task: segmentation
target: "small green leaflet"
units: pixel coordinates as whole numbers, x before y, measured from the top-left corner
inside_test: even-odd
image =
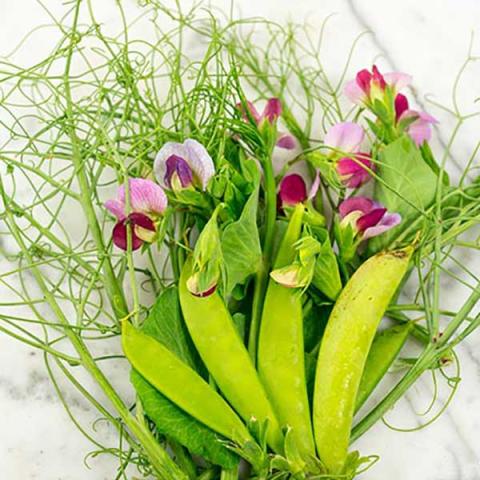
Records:
[[[158,391],[136,371],[132,369],[131,376],[131,381],[139,397],[145,412],[156,425],[159,432],[185,446],[193,454],[200,455],[213,463],[229,469],[236,467],[239,461],[238,456],[221,443],[221,437],[207,427],[190,416]],[[190,339],[181,314],[177,287],[171,287],[160,294],[150,312],[142,327],[143,331],[167,347],[186,363],[198,371],[202,372],[203,366]]]
[[[402,217],[402,223],[391,230],[369,241],[369,249],[372,253],[387,247],[395,237],[413,220],[422,215],[424,211],[434,200],[437,186],[437,176],[425,162],[419,150],[409,137],[404,136],[385,147],[381,155],[377,171],[380,180],[376,181],[374,198],[385,206],[389,212],[398,212]]]
[[[262,259],[262,255],[258,230],[257,225],[257,215],[258,197],[259,191],[257,187],[250,196],[244,207],[240,218],[236,221],[226,226],[221,237],[221,241],[226,273],[225,292],[225,296],[229,295],[236,285],[244,283],[247,278],[258,271],[261,265]]]
[[[317,288],[331,300],[336,300],[342,288],[342,284],[336,256],[331,245],[329,236],[327,235],[321,246],[321,248],[316,260],[312,283]]]

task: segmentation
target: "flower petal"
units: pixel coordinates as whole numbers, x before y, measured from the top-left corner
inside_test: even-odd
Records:
[[[400,120],[401,115],[409,109],[409,104],[408,100],[406,96],[402,94],[397,94],[395,98],[395,103],[396,121]]]
[[[367,99],[367,95],[358,84],[356,80],[351,80],[345,85],[344,89],[344,93],[347,98],[353,103],[359,105],[363,104]]]
[[[285,134],[281,134],[278,138],[276,144],[277,147],[289,150],[291,150],[295,149],[297,145],[297,141],[293,135],[286,133]]]
[[[381,234],[387,231],[401,223],[401,215],[397,213],[386,213],[378,225],[374,226],[366,229],[363,233],[362,237],[364,240]]]
[[[345,218],[348,214],[355,211],[359,211],[366,214],[372,210],[374,203],[371,199],[366,197],[360,196],[351,197],[343,201],[339,206],[339,213],[341,218]]]
[[[105,208],[107,208],[118,220],[122,220],[126,218],[124,213],[125,209],[125,205],[123,202],[116,199],[110,199],[112,200],[107,200],[104,204]]]
[[[239,102],[236,106],[240,111],[244,120],[248,121],[250,120],[249,115],[253,118],[256,124],[260,123],[261,117],[255,106],[252,102],[248,101],[247,100],[246,105],[248,112],[245,109],[243,104]]]
[[[320,187],[320,173],[319,169],[317,169],[313,183],[308,194],[308,199],[312,199],[316,197],[317,194]]]
[[[337,172],[341,178],[341,181],[349,188],[357,188],[369,181],[371,177],[369,170],[373,170],[373,165],[368,154],[364,153],[353,158],[345,157],[340,159],[337,163],[336,168]]]
[[[411,84],[412,80],[412,76],[401,72],[391,72],[383,74],[386,83],[390,86],[397,92],[401,90]]]
[[[282,180],[280,184],[279,195],[281,206],[286,205],[295,205],[304,201],[307,199],[307,193],[306,184],[304,180],[301,175],[297,174],[291,174],[285,176]]]
[[[187,160],[187,151],[184,145],[180,143],[174,142],[166,142],[157,153],[154,163],[154,171],[155,177],[158,183],[163,186],[168,187],[165,183],[165,178],[167,167],[167,161],[170,156],[175,155],[184,159]]]
[[[359,218],[356,223],[357,227],[360,232],[363,232],[369,228],[373,227],[380,223],[387,210],[386,208],[378,208],[372,210]]]
[[[136,212],[159,215],[163,213],[167,207],[168,201],[166,195],[161,186],[150,180],[139,178],[131,178],[129,181],[130,207],[132,212]],[[125,189],[123,185],[119,187],[118,198],[120,202],[126,204],[125,197]]]
[[[176,183],[180,182],[179,188],[186,188],[193,184],[193,174],[192,170],[184,158],[180,157],[176,155],[171,155],[166,162],[166,171],[164,180],[170,189],[174,189],[174,185],[171,184],[173,179]]]
[[[282,112],[282,107],[280,99],[276,98],[270,98],[267,102],[262,114],[262,119],[267,119],[270,123],[274,123],[280,116]]]
[[[365,136],[363,129],[358,124],[351,122],[342,122],[332,126],[324,137],[324,144],[338,150],[345,152],[357,152]]]
[[[187,153],[186,159],[194,173],[200,181],[203,190],[205,190],[210,179],[214,175],[215,171],[213,160],[204,146],[194,139],[188,139],[183,143]]]
[[[371,83],[372,79],[372,75],[368,69],[363,69],[357,73],[356,78],[356,82],[360,89],[368,96],[370,91]]]
[[[127,220],[117,222],[113,229],[112,235],[113,243],[119,248],[126,251],[128,249],[127,234],[127,228],[126,224]],[[132,251],[137,250],[143,243],[143,241],[137,237],[133,229],[132,230]]]

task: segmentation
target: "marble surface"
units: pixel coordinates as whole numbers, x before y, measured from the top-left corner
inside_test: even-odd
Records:
[[[340,66],[354,38],[361,32],[370,31],[360,42],[353,59],[351,73],[375,60],[385,70],[402,70],[413,74],[415,83],[413,92],[419,104],[426,106],[441,122],[436,130],[434,148],[439,148],[447,142],[452,123],[441,111],[426,103],[426,97],[451,105],[451,91],[456,75],[467,55],[472,32],[480,33],[480,3],[476,0],[404,0],[400,2],[387,2],[383,0],[264,0],[237,0],[235,8],[244,15],[266,16],[279,21],[292,20],[318,26],[329,13],[338,13],[330,22],[324,48],[324,61],[333,76],[338,75]],[[91,444],[79,433],[71,422],[46,374],[42,355],[0,334],[0,478],[15,480],[111,480],[117,464],[107,455],[87,459],[90,470],[82,462],[83,457],[92,450]],[[457,350],[462,363],[462,381],[458,392],[446,413],[433,426],[413,433],[396,433],[380,423],[355,445],[365,454],[380,454],[380,462],[361,478],[367,480],[480,480],[480,331]],[[8,52],[25,33],[48,19],[34,0],[0,0],[0,54]],[[416,426],[420,418],[413,412],[420,412],[427,407],[432,388],[430,378],[423,378],[388,416],[388,421],[397,427],[408,428]],[[471,111],[475,99],[480,97],[479,66],[474,66],[463,76],[458,101],[465,112]],[[461,165],[478,140],[479,123],[474,121],[463,129],[452,151],[452,162]],[[67,387],[66,394],[74,415],[92,432],[96,415],[78,393]],[[115,444],[116,435],[101,423],[94,434],[108,444]],[[41,41],[28,54],[35,58],[50,41],[47,29],[40,36]],[[455,301],[465,296],[465,291],[449,289],[447,301]],[[126,390],[125,370],[109,372]],[[108,11],[115,8],[113,0],[94,2],[108,15]],[[53,12],[61,11],[61,1],[53,0],[48,3]],[[473,52],[480,55],[480,39],[473,39]],[[229,9],[230,2],[217,0],[212,4]],[[10,268],[5,261],[0,260],[0,270]],[[480,258],[474,268],[480,274]],[[0,288],[0,296],[8,294]]]

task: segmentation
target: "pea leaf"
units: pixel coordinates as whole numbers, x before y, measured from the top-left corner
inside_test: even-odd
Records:
[[[185,446],[191,453],[200,455],[206,459],[225,468],[234,468],[238,463],[239,459],[237,455],[225,447],[221,442],[221,437],[178,407],[162,394],[137,372],[132,369],[131,380],[146,414],[156,425],[159,432]],[[172,287],[162,292],[156,301],[142,327],[143,332],[151,336],[168,348],[186,363],[201,373],[204,368],[192,343],[182,317],[178,296],[178,291],[176,287]]]
[[[382,203],[390,212],[398,212],[402,217],[402,223],[393,229],[369,241],[369,251],[373,253],[386,247],[410,222],[418,217],[434,201],[437,182],[437,176],[427,163],[423,159],[420,151],[411,139],[407,135],[402,137],[388,145],[382,152],[377,172],[382,181],[377,181],[375,185],[375,199]]]
[[[261,266],[262,255],[258,230],[257,226],[258,186],[252,193],[245,204],[240,218],[236,221],[226,226],[221,237],[222,248],[226,271],[225,294],[227,297],[236,285],[244,283],[249,276],[257,272]]]
[[[145,412],[156,425],[159,432],[187,447],[190,452],[201,456],[211,462],[228,469],[236,468],[240,458],[221,443],[221,437],[207,427],[194,419],[178,407],[159,392],[137,372],[132,369],[131,380],[138,394]]]

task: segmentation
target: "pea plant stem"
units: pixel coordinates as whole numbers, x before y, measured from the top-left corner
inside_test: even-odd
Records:
[[[262,163],[264,172],[265,210],[265,233],[263,243],[263,263],[261,268],[255,278],[255,282],[252,309],[252,314],[249,333],[248,346],[248,350],[254,364],[256,363],[257,347],[260,322],[263,306],[263,302],[268,282],[268,275],[272,259],[273,243],[275,229],[276,211],[277,207],[276,198],[276,184],[273,169],[272,159],[273,145],[268,151]]]

